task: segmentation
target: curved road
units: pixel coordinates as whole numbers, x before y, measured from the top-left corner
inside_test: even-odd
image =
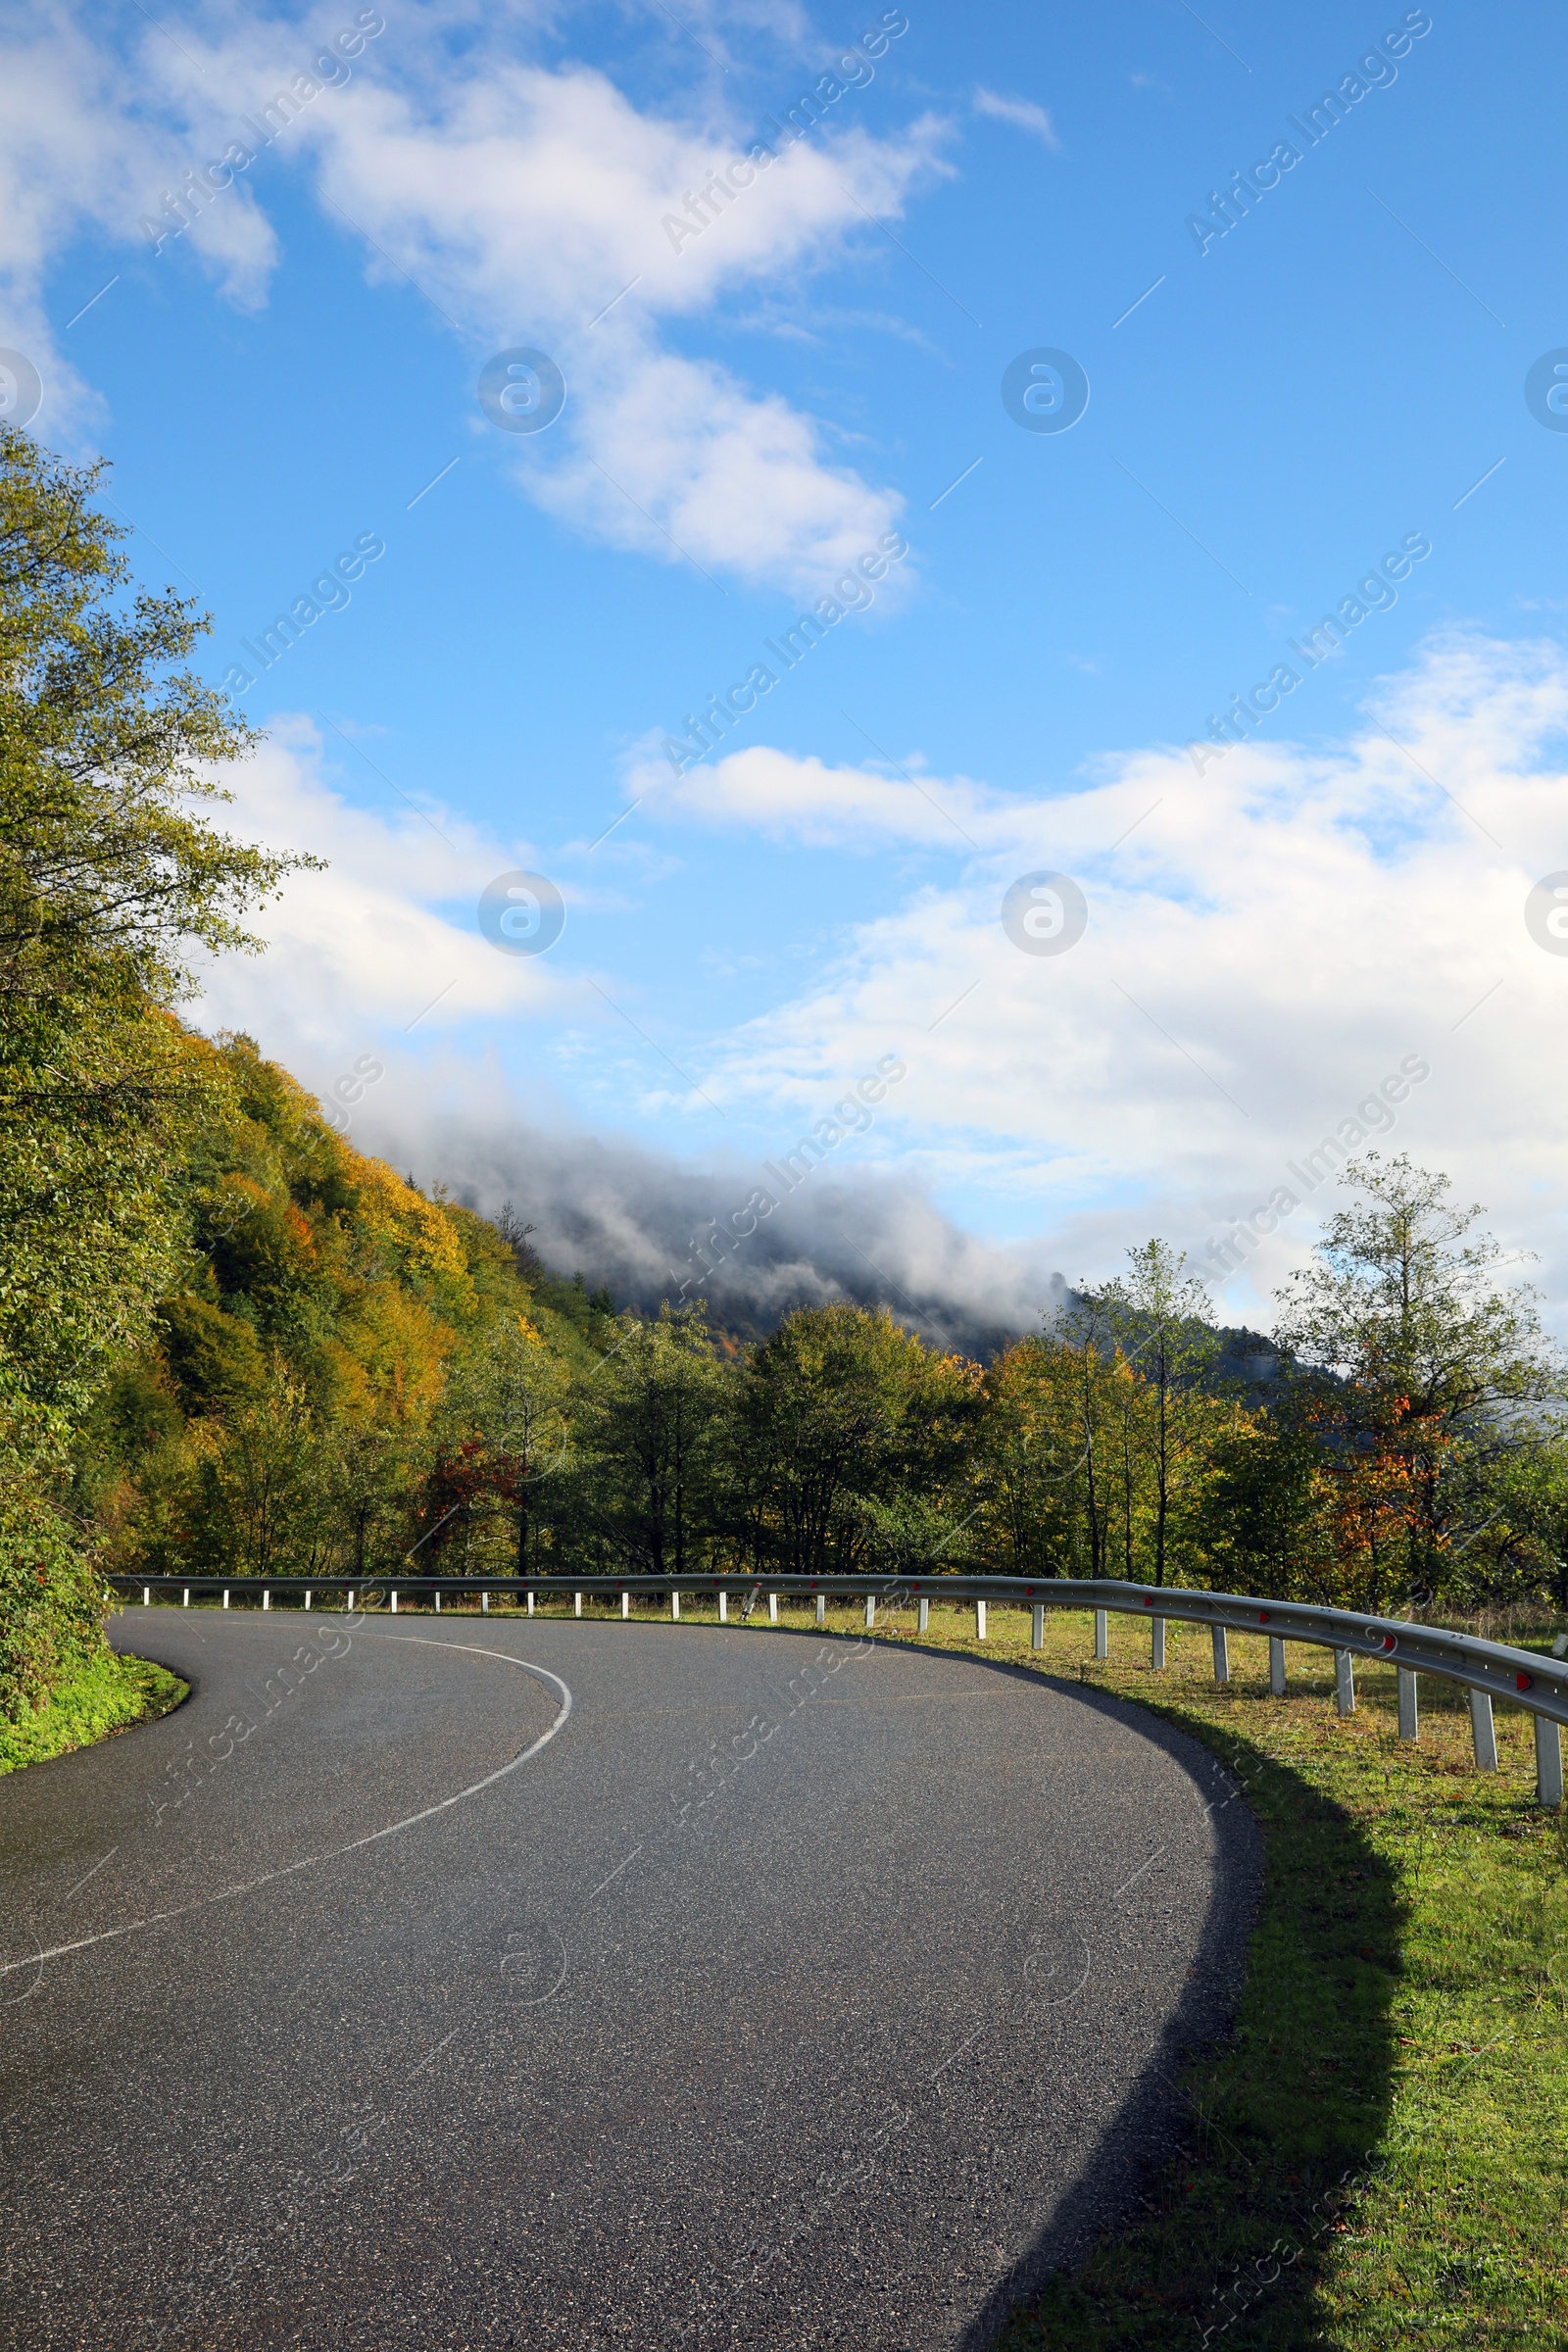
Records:
[[[7,2189],[0,2255],[0,2343],[142,2352],[258,2347],[564,2347],[572,2352],[983,2346],[1016,2296],[1126,2208],[1172,2130],[1171,2075],[1183,2046],[1224,2028],[1260,1869],[1255,1828],[1213,1761],[1131,1708],[963,1657],[779,1632],[549,1620],[409,1619],[129,1610],[113,1637],[190,1680],[193,1698],[164,1722],[0,1781],[0,2109]]]

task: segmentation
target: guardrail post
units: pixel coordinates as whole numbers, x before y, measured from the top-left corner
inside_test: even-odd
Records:
[[[814,1623],[820,1627],[825,1625],[825,1618],[826,1596],[820,1592],[816,1595]]]
[[[150,1606],[150,1586],[144,1586],[144,1606]]]
[[[188,1607],[189,1605],[190,1593],[188,1585],[182,1588],[182,1605]]]
[[[680,1613],[680,1595],[678,1591],[672,1588],[669,1594],[671,1621],[679,1621]]]
[[[1108,1657],[1108,1611],[1098,1607],[1094,1612],[1094,1630],[1095,1643],[1094,1654],[1097,1659],[1104,1659]]]
[[[1488,1691],[1472,1688],[1468,1693],[1475,1764],[1478,1771],[1496,1773],[1498,1766],[1492,1696]]]
[[[264,1586],[263,1602],[263,1610],[270,1610],[270,1586]]]
[[[398,1592],[395,1588],[391,1591],[390,1599],[390,1609],[392,1614],[398,1613]]]
[[[535,1612],[535,1593],[530,1590],[527,1594],[526,1603],[527,1615],[532,1616]]]
[[[481,1613],[488,1614],[490,1595],[488,1590],[481,1592]]]
[[[1534,1718],[1537,1776],[1537,1801],[1544,1806],[1554,1809],[1562,1806],[1564,1790],[1560,1729],[1556,1722],[1537,1713]]]
[[[1211,1627],[1213,1677],[1216,1686],[1227,1686],[1229,1682],[1228,1645],[1227,1630],[1222,1624]]]
[[[876,1606],[874,1594],[867,1594],[865,1601],[864,1616],[864,1625],[868,1631],[875,1626],[875,1612]]]
[[[225,1610],[230,1606],[229,1594],[229,1589],[225,1587],[222,1592],[222,1605]]]
[[[308,1613],[312,1607],[312,1589],[307,1589],[305,1593],[304,1604],[305,1609]],[[225,1606],[226,1604],[226,1592],[225,1594]]]
[[[727,1592],[724,1589],[720,1589],[717,1596],[718,1612],[718,1622],[727,1623]]]
[[[621,1613],[623,1620],[629,1619],[630,1607],[630,1593],[624,1591],[621,1594]]]
[[[778,1623],[778,1596],[775,1591],[768,1593],[768,1601],[769,1623],[775,1627]]]
[[[1336,1702],[1340,1717],[1348,1717],[1355,1711],[1355,1695],[1352,1652],[1341,1649],[1334,1651],[1336,1684]]]
[[[976,1625],[975,1624],[976,1640],[981,1641],[987,1640],[987,1602],[983,1599],[977,1599],[974,1604]]]
[[[348,1592],[347,1601],[347,1614],[354,1614],[357,1595],[357,1590],[351,1588]]]
[[[582,1616],[583,1598],[583,1592],[579,1590],[574,1592],[574,1615],[579,1618]]]
[[[917,1611],[917,1632],[926,1633],[929,1629],[929,1612],[930,1606],[929,1597],[923,1595],[918,1598]]]
[[[1396,1669],[1398,1737],[1413,1740],[1419,1738],[1419,1717],[1416,1673],[1412,1670],[1401,1667]]]
[[[1287,1691],[1287,1677],[1284,1638],[1269,1636],[1269,1650],[1270,1688],[1273,1695],[1284,1696]]]
[[[1044,1649],[1045,1609],[1043,1604],[1036,1603],[1032,1611],[1031,1634],[1031,1648],[1037,1650]]]
[[[1163,1617],[1157,1616],[1151,1619],[1152,1645],[1151,1654],[1151,1666],[1152,1671],[1163,1671],[1166,1663],[1166,1621]]]

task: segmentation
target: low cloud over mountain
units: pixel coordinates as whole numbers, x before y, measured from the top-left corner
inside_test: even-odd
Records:
[[[1062,1277],[1026,1250],[994,1247],[961,1232],[914,1183],[871,1171],[841,1175],[817,1169],[767,1216],[742,1213],[759,1189],[759,1171],[749,1163],[699,1169],[622,1143],[512,1127],[494,1130],[456,1117],[430,1130],[416,1144],[368,1124],[355,1138],[409,1168],[423,1185],[445,1180],[459,1200],[492,1216],[510,1200],[516,1218],[535,1227],[530,1244],[551,1267],[607,1285],[617,1302],[652,1310],[663,1298],[706,1297],[718,1318],[744,1336],[760,1335],[793,1306],[846,1298],[860,1303],[882,1303],[927,1338],[973,1354],[988,1354],[1007,1340],[1039,1327],[1066,1297]],[[756,1227],[724,1250],[715,1247],[715,1226]]]

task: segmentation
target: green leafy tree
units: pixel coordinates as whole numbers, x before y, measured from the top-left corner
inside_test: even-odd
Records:
[[[1205,1581],[1224,1590],[1335,1604],[1344,1596],[1337,1587],[1327,1490],[1317,1433],[1307,1410],[1278,1399],[1262,1411],[1238,1413],[1213,1439],[1192,1515],[1192,1527]]]
[[[800,1574],[854,1571],[872,1565],[913,1569],[921,1560],[959,1565],[957,1546],[973,1508],[966,1494],[966,1472],[980,1415],[979,1368],[930,1348],[882,1311],[833,1304],[796,1311],[752,1353],[741,1384],[731,1442],[730,1525],[754,1564]]]
[[[625,1315],[616,1341],[582,1391],[574,1430],[582,1464],[573,1485],[577,1505],[577,1537],[608,1570],[679,1578],[698,1569],[719,1516],[720,1440],[732,1378],[717,1360],[700,1301],[680,1310],[664,1306],[655,1321]]]
[[[504,1520],[509,1534],[507,1564],[522,1577],[539,1571],[539,1536],[551,1524],[548,1509],[541,1513],[541,1489],[565,1469],[571,1434],[566,1411],[570,1375],[525,1315],[501,1316],[459,1359],[440,1412],[442,1443],[430,1478],[425,1508],[433,1551],[444,1557],[461,1538],[465,1559],[471,1564],[476,1512],[482,1539]]]
[[[1125,1485],[1129,1429],[1136,1425],[1142,1401],[1136,1377],[1098,1322],[1080,1308],[1067,1337],[1059,1330],[1022,1341],[1002,1353],[987,1370],[973,1479],[979,1501],[974,1540],[990,1567],[1002,1575],[1093,1577],[1131,1572],[1133,1506]]]
[[[24,434],[0,427],[0,1468],[15,1524],[44,1526],[58,1505],[68,1447],[116,1363],[148,1339],[159,1298],[175,1285],[187,1244],[179,1147],[181,1127],[213,1075],[170,1012],[188,984],[191,952],[251,947],[241,918],[278,880],[288,862],[231,841],[198,812],[220,795],[211,769],[252,748],[252,732],[182,664],[206,621],[174,595],[130,595],[121,526],[92,503],[104,469],[63,466]]]
[[[1379,1574],[1392,1580],[1387,1597],[1429,1600],[1445,1589],[1448,1559],[1475,1532],[1511,1453],[1557,1437],[1563,1393],[1561,1361],[1542,1335],[1536,1301],[1528,1286],[1501,1283],[1505,1252],[1493,1238],[1473,1233],[1483,1208],[1452,1201],[1446,1175],[1418,1168],[1403,1153],[1389,1163],[1370,1153],[1345,1169],[1341,1182],[1360,1197],[1331,1217],[1311,1266],[1298,1271],[1282,1293],[1278,1344],[1327,1377],[1322,1419],[1326,1463],[1349,1492],[1358,1464],[1377,1487],[1381,1524],[1396,1510],[1398,1559]]]
[[[1135,1495],[1142,1468],[1150,1489],[1148,1551],[1153,1585],[1166,1583],[1173,1538],[1196,1501],[1195,1490],[1216,1422],[1211,1377],[1218,1348],[1209,1299],[1200,1282],[1185,1274],[1182,1256],[1157,1238],[1128,1250],[1128,1272],[1087,1295],[1089,1305],[1137,1373],[1148,1407],[1135,1437],[1131,1391],[1125,1398],[1120,1453],[1124,1554],[1131,1575]]]

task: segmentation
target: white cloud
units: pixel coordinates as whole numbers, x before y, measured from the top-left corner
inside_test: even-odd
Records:
[[[24,351],[44,379],[44,400],[34,423],[38,432],[74,443],[97,404],[57,337],[45,300],[46,277],[57,257],[87,232],[152,250],[137,228],[140,218],[198,157],[187,111],[169,90],[164,104],[144,108],[130,96],[142,76],[68,17],[53,14],[38,31],[9,30],[0,46],[0,214],[6,224],[0,257],[0,342]],[[254,300],[275,254],[275,239],[245,189],[233,190],[190,241],[229,298]],[[90,280],[72,292],[84,304],[97,289]]]
[[[812,589],[894,526],[903,501],[830,459],[822,429],[776,395],[757,394],[716,363],[676,355],[659,342],[659,320],[702,314],[733,290],[788,284],[839,258],[874,215],[898,214],[912,183],[935,168],[938,125],[922,121],[901,142],[878,142],[853,127],[800,139],[723,202],[710,195],[707,226],[672,234],[668,224],[743,152],[735,138],[639,112],[601,73],[512,66],[421,95],[368,87],[312,123],[323,146],[322,190],[419,281],[495,346],[532,342],[550,350],[568,381],[567,405],[558,425],[516,447],[514,472],[531,497],[605,538],[673,564],[684,556],[754,581]]]
[[[1059,151],[1061,143],[1047,111],[1036,103],[1009,98],[981,87],[977,89],[973,104],[976,113],[1007,122],[1037,137],[1051,149]]]
[[[812,590],[896,523],[903,500],[840,461],[828,432],[779,395],[749,386],[713,360],[674,353],[662,338],[664,321],[698,319],[738,292],[778,299],[874,234],[871,220],[899,217],[913,186],[938,171],[942,124],[928,118],[884,140],[855,122],[856,92],[763,168],[740,163],[757,134],[710,106],[701,117],[641,107],[604,74],[576,64],[552,70],[518,59],[532,28],[514,13],[503,24],[389,24],[333,87],[319,88],[267,148],[268,166],[313,172],[333,225],[363,239],[368,275],[391,284],[406,270],[468,338],[476,369],[492,350],[527,343],[549,350],[568,381],[568,405],[557,425],[505,451],[523,492],[587,533],[667,563],[692,560],[751,581]],[[42,292],[52,260],[85,226],[146,253],[142,222],[190,170],[254,137],[240,120],[312,72],[319,46],[298,23],[232,16],[177,41],[148,23],[120,55],[87,20],[59,15],[37,36],[6,39],[0,100],[0,183],[8,218],[8,258],[0,278],[0,325],[51,380],[59,416],[83,399],[48,329]],[[256,200],[265,180],[240,172],[158,256],[170,270],[191,252],[235,303],[258,305],[279,255],[276,237]]]
[[[628,786],[635,797],[647,796],[651,816],[681,814],[710,825],[758,831],[774,840],[793,840],[808,846],[871,846],[891,839],[945,848],[980,847],[976,837],[1019,827],[1033,813],[1027,807],[1012,807],[963,780],[944,784],[907,775],[895,780],[858,766],[830,766],[814,758],[802,758],[760,745],[694,767],[672,784],[667,760],[651,758],[632,769]]]
[[[1200,781],[1183,752],[1152,750],[1116,759],[1086,788],[1047,792],[1025,809],[961,784],[930,784],[956,805],[980,847],[956,882],[935,882],[850,932],[840,957],[808,994],[745,1026],[713,1059],[711,1084],[729,1100],[808,1105],[822,1071],[844,1071],[891,1041],[911,1068],[888,1124],[888,1145],[958,1196],[1058,1235],[1068,1275],[1154,1226],[1198,1248],[1290,1182],[1285,1164],[1332,1131],[1407,1054],[1425,1057],[1433,1072],[1400,1109],[1393,1137],[1495,1201],[1503,1229],[1558,1251],[1568,1109],[1551,1080],[1568,1004],[1568,960],[1544,954],[1525,933],[1524,898],[1540,875],[1568,866],[1568,795],[1561,745],[1568,718],[1568,661],[1559,649],[1447,637],[1379,698],[1377,711],[1410,756],[1374,723],[1335,753],[1262,742],[1237,749]],[[934,846],[942,836],[910,787],[760,750],[687,776],[679,791],[685,814],[818,843],[867,833]],[[1019,873],[1045,868],[1076,876],[1091,909],[1087,935],[1059,957],[1020,953],[999,921],[1003,892]],[[1270,1283],[1307,1241],[1321,1193],[1258,1255]]]
[[[361,1045],[404,1035],[417,1022],[421,1041],[468,1021],[568,1016],[584,1004],[584,990],[562,977],[560,961],[499,953],[474,927],[472,911],[484,887],[499,873],[535,864],[525,844],[498,842],[444,808],[388,812],[354,805],[322,772],[322,743],[308,720],[283,720],[254,759],[220,778],[235,798],[232,809],[214,813],[226,831],[275,850],[308,850],[326,860],[327,871],[293,875],[251,926],[268,944],[261,959],[224,957],[210,970],[196,1014],[203,1028],[246,1028],[308,1082],[323,1083],[330,1066]]]

